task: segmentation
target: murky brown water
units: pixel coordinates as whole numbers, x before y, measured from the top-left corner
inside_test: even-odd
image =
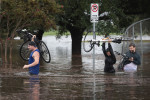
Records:
[[[142,61],[142,65],[138,67],[138,71],[134,73],[128,73],[116,70],[116,74],[107,74],[103,72],[104,64],[103,60],[104,58],[102,53],[101,48],[96,47],[95,73],[93,75],[92,56],[92,51],[88,53],[82,52],[82,56],[71,56],[71,42],[70,37],[68,38],[62,37],[62,39],[56,41],[55,37],[51,36],[43,38],[49,49],[51,53],[52,60],[50,64],[41,63],[40,74],[37,76],[32,76],[28,75],[27,70],[23,70],[22,67],[26,62],[21,59],[18,53],[19,45],[14,48],[13,58],[14,57],[12,66],[0,66],[0,100],[149,100],[150,88],[150,66],[149,68],[150,62],[150,43],[147,42],[143,43],[143,52],[141,52],[140,44],[137,42],[137,49],[139,53],[144,55],[141,55]],[[114,49],[114,50],[121,51],[121,46],[117,44],[112,44]],[[119,62],[118,60],[115,68]],[[120,57],[116,55],[118,59]]]

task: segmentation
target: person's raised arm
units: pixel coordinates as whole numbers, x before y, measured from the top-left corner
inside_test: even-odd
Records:
[[[117,63],[116,62],[116,58],[113,51],[112,47],[110,43],[108,43],[108,47],[110,51],[111,55],[113,59],[113,64]]]
[[[36,38],[36,34],[35,36],[34,34],[31,41],[35,42],[34,39]]]
[[[108,47],[110,51],[111,54],[114,54],[113,51],[112,47],[110,43],[108,43]]]
[[[105,46],[105,41],[102,45],[102,50],[105,56],[107,56]]]

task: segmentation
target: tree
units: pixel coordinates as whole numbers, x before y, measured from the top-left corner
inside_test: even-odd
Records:
[[[1,13],[0,11],[1,25],[0,27],[1,31],[1,36],[2,34],[5,41],[0,44],[6,43],[5,44],[5,61],[7,64],[7,56],[8,38],[10,41],[10,53],[12,49],[12,45],[13,43],[12,41],[14,37],[16,34],[16,30],[19,29],[25,28],[32,29],[40,29],[47,30],[51,28],[56,28],[55,19],[54,15],[58,13],[60,10],[59,11],[59,7],[56,3],[55,0],[42,0],[44,1],[36,0],[2,0],[1,3]],[[2,37],[0,37],[0,40],[2,40]],[[11,59],[11,54],[10,57]]]
[[[81,54],[81,45],[82,37],[83,33],[87,27],[91,24],[90,21],[90,16],[88,15],[90,12],[89,7],[90,5],[89,4],[93,1],[91,0],[63,0],[62,2],[58,2],[63,5],[63,13],[59,14],[57,17],[57,22],[59,26],[59,35],[62,35],[63,33],[64,32],[69,31],[71,35],[72,41],[72,53],[73,55],[77,54]]]
[[[118,4],[118,8],[122,9],[123,13],[127,16],[133,17],[133,19],[128,21],[129,22],[133,23],[131,22],[135,21],[145,18],[150,17],[150,9],[149,11],[150,8],[149,3],[150,5],[150,0],[120,0]]]
[[[124,7],[128,5],[129,2],[123,2],[124,0],[102,0],[102,4],[101,9],[102,9],[101,13],[107,13],[106,15],[101,18],[101,17],[99,18],[100,20],[98,24],[98,31],[105,33],[110,33],[112,32],[119,33],[123,32],[124,29],[131,24],[134,20],[135,16],[129,15],[125,13],[128,8],[123,9],[125,8]],[[126,0],[127,1],[132,1],[130,0]]]

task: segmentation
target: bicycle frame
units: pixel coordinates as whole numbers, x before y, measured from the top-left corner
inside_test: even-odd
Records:
[[[25,29],[17,31],[20,35],[22,33],[23,34],[23,38],[24,42],[29,41],[31,41],[33,36],[33,34],[32,34]],[[40,41],[36,38],[34,38],[34,41],[38,47],[39,42]]]
[[[119,69],[123,70],[124,64],[124,62],[128,59],[130,58],[124,54],[120,53],[116,51],[114,51],[117,55],[121,55],[122,57],[120,61],[118,66],[118,70],[121,70]]]
[[[96,39],[88,40],[92,43],[90,44],[95,44],[99,46],[100,46],[100,42],[112,42],[119,43],[120,44],[122,40],[123,39],[107,39],[103,38],[101,39]]]
[[[21,30],[17,30],[16,32],[19,34],[23,34],[23,37],[22,37],[25,43],[26,40],[27,41],[31,41],[31,40],[33,36],[34,35],[30,33],[25,29]]]
[[[93,49],[94,45],[97,45],[99,47],[100,46],[100,42],[112,42],[120,44],[122,41],[129,41],[134,39],[128,38],[118,37],[112,38],[108,37],[99,39],[86,39],[88,34],[90,33],[88,31],[85,35],[83,43],[83,47],[85,52],[89,52]]]

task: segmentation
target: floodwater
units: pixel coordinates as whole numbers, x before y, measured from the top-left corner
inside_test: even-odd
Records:
[[[104,57],[102,53],[101,48],[96,46],[95,57],[95,71],[93,71],[93,62],[92,51],[87,53],[82,50],[82,56],[71,56],[71,42],[70,35],[67,39],[65,36],[58,40],[53,36],[47,36],[43,38],[44,42],[46,43],[50,51],[52,60],[49,64],[42,62],[41,61],[40,72],[38,76],[30,76],[27,71],[22,69],[22,66],[28,63],[21,59],[18,53],[19,52],[19,48],[21,44],[20,40],[16,40],[16,43],[13,49],[13,65],[0,66],[0,100],[149,100],[150,88],[150,66],[149,68],[150,62],[150,42],[143,42],[143,49],[141,49],[141,44],[137,42],[137,51],[141,56],[142,60],[142,64],[138,68],[137,72],[131,73],[125,72],[117,70],[117,65],[119,62],[120,56],[116,55],[117,59],[118,59],[115,65],[116,73],[110,74],[103,72],[104,64]],[[122,44],[113,44],[112,42],[113,50],[120,52],[121,50]]]

